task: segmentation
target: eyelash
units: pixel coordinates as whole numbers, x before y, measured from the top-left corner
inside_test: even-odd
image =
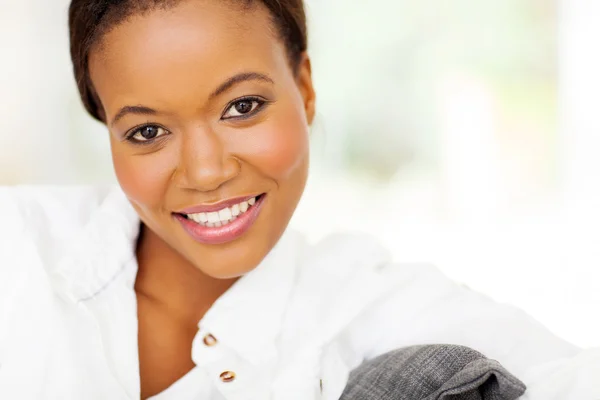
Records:
[[[269,102],[265,99],[261,97],[253,96],[245,96],[247,97],[242,97],[234,100],[229,103],[226,107],[224,112],[222,113],[221,120],[243,120],[248,119],[252,117],[262,110]],[[224,118],[223,117],[227,112],[237,104],[243,102],[258,103],[257,108],[246,114],[234,117]]]
[[[149,145],[155,143],[170,134],[170,131],[160,125],[148,123],[134,128],[126,134],[125,139],[133,144],[142,146]],[[156,138],[142,141],[133,138],[138,133],[139,133],[144,129],[149,127],[153,127],[163,129],[166,133]]]
[[[263,98],[255,96],[248,96],[246,97],[242,97],[234,100],[229,103],[222,114],[221,119],[225,121],[232,120],[245,120],[251,118],[263,109],[269,102],[269,101]],[[147,145],[155,143],[164,137],[169,135],[170,131],[160,125],[148,123],[134,128],[127,133],[125,137],[126,140],[136,145]],[[259,103],[256,108],[247,114],[232,117],[224,118],[223,117],[232,107],[241,102]],[[162,129],[167,133],[157,138],[141,141],[132,138],[146,127],[154,127]]]

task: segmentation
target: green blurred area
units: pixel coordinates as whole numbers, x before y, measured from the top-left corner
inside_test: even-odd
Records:
[[[320,109],[326,124],[325,130],[328,137],[333,136],[325,162],[335,168],[342,168],[360,174],[369,173],[373,179],[386,180],[408,165],[419,165],[425,168],[440,169],[439,156],[442,150],[439,91],[445,80],[457,75],[479,81],[494,99],[498,146],[510,153],[517,135],[543,155],[538,161],[536,176],[543,180],[552,180],[555,158],[554,152],[557,128],[557,5],[553,2],[537,0],[476,1],[470,0],[420,2],[377,0],[366,3],[336,0],[311,3],[312,37],[312,52],[315,62]]]

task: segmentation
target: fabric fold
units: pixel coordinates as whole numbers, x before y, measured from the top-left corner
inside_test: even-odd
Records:
[[[349,381],[340,400],[513,400],[523,396],[526,386],[495,360],[487,359],[483,354],[464,346],[438,344],[406,347],[382,355],[364,363],[351,372]]]

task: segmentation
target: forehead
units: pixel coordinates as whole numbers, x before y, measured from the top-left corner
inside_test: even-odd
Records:
[[[288,66],[284,45],[275,33],[268,10],[260,5],[249,7],[234,6],[231,2],[213,1],[187,1],[168,9],[159,9],[132,17],[106,33],[101,42],[91,54],[89,64],[91,79],[105,107],[110,109],[110,103],[128,101],[141,102],[143,98],[172,99],[190,92],[198,93],[212,90],[226,79],[237,73],[249,71],[267,73],[272,76],[283,72]]]

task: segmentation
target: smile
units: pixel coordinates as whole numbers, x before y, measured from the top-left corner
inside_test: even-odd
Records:
[[[220,244],[232,241],[242,236],[254,223],[258,217],[262,208],[266,195],[263,194],[258,196],[247,198],[240,201],[239,199],[220,203],[216,205],[194,207],[179,213],[175,213],[174,216],[180,223],[186,232],[196,241],[207,244]]]
[[[203,226],[211,228],[224,226],[236,220],[241,215],[247,212],[251,207],[255,205],[257,198],[254,197],[234,205],[231,207],[226,207],[220,210],[213,212],[203,212],[192,214],[183,214],[189,219]]]

